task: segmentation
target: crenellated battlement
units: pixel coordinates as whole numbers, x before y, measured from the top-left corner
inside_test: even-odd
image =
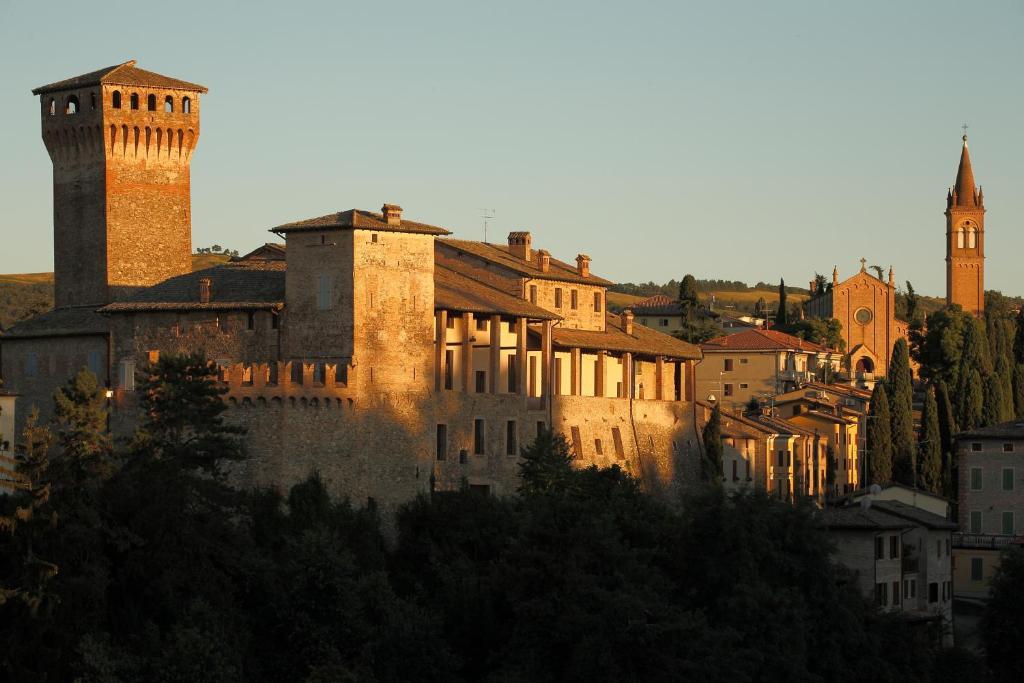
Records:
[[[308,406],[351,405],[355,399],[355,387],[357,368],[346,364],[317,361],[307,362],[301,360],[251,364],[237,363],[221,366],[220,380],[229,389],[224,399],[231,405],[265,405],[273,401],[282,401],[294,405]]]

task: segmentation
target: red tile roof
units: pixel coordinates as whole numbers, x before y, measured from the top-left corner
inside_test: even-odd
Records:
[[[447,235],[451,232],[444,228],[402,219],[397,225],[389,224],[384,218],[382,214],[365,210],[351,209],[348,210],[285,224],[271,229],[271,232],[278,233],[346,229],[366,229],[383,232],[398,232],[437,235]]]
[[[31,92],[35,95],[58,91],[74,89],[104,84],[109,84],[195,91],[205,93],[209,90],[204,86],[173,78],[135,67],[136,60],[130,61],[64,80],[37,87]]]
[[[575,266],[551,257],[548,271],[543,273],[537,265],[536,259],[527,261],[510,253],[508,246],[473,241],[453,239],[438,240],[438,245],[452,252],[459,252],[472,255],[505,268],[526,277],[535,279],[564,281],[605,286],[613,284],[612,282],[592,274],[586,277],[580,276]]]
[[[706,352],[725,351],[766,351],[799,350],[813,352],[827,352],[831,350],[821,345],[807,341],[794,336],[774,330],[752,329],[738,333],[719,337],[710,340],[701,345],[702,350]]]

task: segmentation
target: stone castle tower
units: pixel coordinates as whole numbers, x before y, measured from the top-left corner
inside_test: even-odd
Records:
[[[955,185],[947,194],[946,220],[947,262],[947,304],[960,304],[964,311],[980,316],[984,310],[984,199],[982,189],[976,186],[968,149],[967,138],[964,134],[962,151]]]
[[[41,101],[42,138],[53,163],[55,307],[105,304],[123,298],[136,290],[191,271],[190,161],[199,137],[199,95],[208,91],[205,87],[140,69],[132,61],[34,89]]]

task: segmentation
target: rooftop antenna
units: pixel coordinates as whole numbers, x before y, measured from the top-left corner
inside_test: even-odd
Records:
[[[484,243],[487,243],[487,236],[489,221],[495,217],[496,211],[495,209],[478,208],[478,210],[482,212],[481,217],[483,221]]]

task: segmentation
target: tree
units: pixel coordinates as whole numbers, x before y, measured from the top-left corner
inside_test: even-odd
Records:
[[[784,279],[780,279],[779,290],[779,299],[778,308],[776,314],[775,324],[778,326],[784,326],[788,323],[787,300],[787,294]]]
[[[108,419],[107,401],[104,390],[93,373],[87,369],[82,369],[54,394],[55,414],[54,421],[60,454],[53,462],[53,468],[61,471],[55,478],[60,483],[73,491],[79,490],[88,479],[96,483],[111,470],[112,445],[107,423]]]
[[[696,280],[691,274],[686,274],[680,282],[678,300],[684,309],[684,316],[686,313],[686,309],[695,309],[699,307],[699,303],[698,288]]]
[[[753,316],[756,318],[760,318],[762,319],[767,318],[768,312],[767,307],[767,303],[764,297],[759,297],[755,304],[753,311]]]
[[[1009,354],[999,353],[995,361],[993,374],[999,391],[997,417],[997,424],[1013,420],[1016,412],[1015,407],[1014,367]],[[987,400],[991,400],[991,397],[987,396]]]
[[[942,441],[939,423],[938,406],[933,388],[929,386],[926,389],[921,421],[922,425],[920,439],[918,445],[918,475],[917,482],[920,487],[937,495],[943,495],[942,480],[943,473],[942,446]]]
[[[906,312],[907,320],[911,322],[917,320],[919,300],[913,286],[909,280],[906,283]]]
[[[845,341],[842,336],[842,324],[838,319],[806,318],[801,320],[796,320],[782,327],[776,326],[779,330],[817,344],[841,351],[845,350]]]
[[[1001,554],[998,565],[990,585],[991,593],[979,625],[988,663],[996,681],[1009,681],[1018,680],[1020,675],[1020,644],[1024,638],[1024,547],[1010,545]]]
[[[960,401],[958,406],[957,421],[960,430],[966,431],[975,429],[983,425],[985,417],[984,411],[983,386],[981,375],[978,370],[972,369],[964,372],[965,381],[961,383]]]
[[[571,481],[573,456],[566,438],[561,434],[557,434],[545,428],[528,447],[522,449],[519,466],[520,480],[519,492],[524,495],[546,494],[565,490]]]
[[[870,402],[867,433],[868,462],[870,483],[887,484],[892,480],[893,472],[893,460],[891,430],[891,420],[889,404],[884,383],[878,381],[874,388]]]
[[[957,374],[964,341],[964,329],[973,319],[962,311],[958,304],[929,314],[923,330],[919,335],[916,346],[918,355],[916,359],[921,365],[921,375],[924,379],[945,381],[949,387],[957,387]]]
[[[875,272],[878,280],[883,280],[884,271],[883,267],[877,265],[873,265],[868,267]]]
[[[913,484],[915,467],[914,462],[916,447],[915,443],[912,404],[912,380],[907,342],[901,337],[894,345],[887,380],[887,396],[891,413],[891,433],[893,456],[893,475],[896,481],[908,485]]]
[[[239,437],[245,430],[224,424],[222,413],[227,409],[222,397],[229,390],[217,383],[217,365],[198,354],[173,355],[164,353],[158,361],[145,370],[145,376],[140,385],[143,416],[135,441],[136,450],[153,457],[170,460],[187,469],[199,468],[212,473],[218,472],[218,460],[240,459],[243,455]]]
[[[824,275],[815,272],[813,296],[819,296],[825,294],[830,288],[831,284]]]
[[[984,417],[979,414],[969,427],[965,417],[968,413],[974,410],[975,405],[968,406],[963,403],[969,395],[968,384],[973,381],[973,373],[978,372],[977,395],[982,407],[984,403],[983,380],[992,370],[985,333],[980,321],[971,318],[965,321],[962,347],[956,373],[956,394],[958,423],[962,429],[972,429],[981,425]]]
[[[723,475],[723,447],[721,431],[721,416],[720,405],[716,404],[711,412],[710,418],[705,425],[702,432],[702,438],[704,446],[704,455],[702,473],[704,481],[714,484],[721,484]]]
[[[692,275],[686,274],[679,285],[679,302],[681,309],[681,328],[674,332],[674,336],[694,344],[700,344],[721,334],[721,330],[706,310],[700,305],[696,280]]]
[[[997,375],[991,373],[983,381],[983,408],[981,426],[992,426],[1003,422],[1006,411],[1003,383]]]
[[[1016,420],[1024,418],[1024,363],[1016,363],[1013,368],[1012,379],[1012,397]]]
[[[940,381],[935,384],[935,391],[942,457],[942,491],[946,497],[955,497],[955,487],[952,456],[953,448],[953,436],[958,431],[954,416],[954,408],[949,396],[945,382]]]
[[[1024,307],[1023,305],[1015,318],[1014,336],[1012,346],[1013,360],[1017,363],[1024,363]]]

